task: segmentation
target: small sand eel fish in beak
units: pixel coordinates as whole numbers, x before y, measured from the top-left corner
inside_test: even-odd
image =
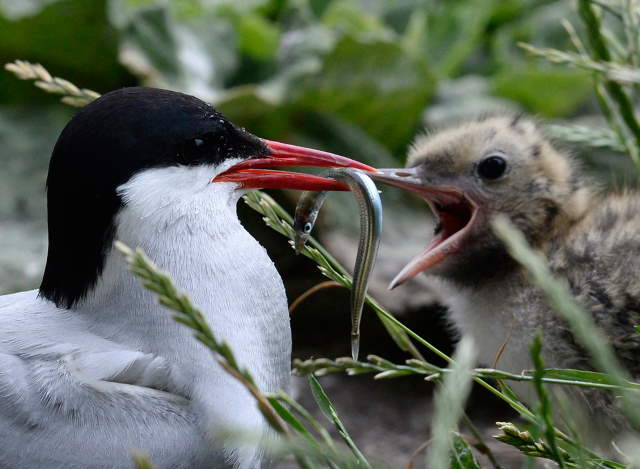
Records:
[[[357,256],[354,269],[351,296],[351,346],[353,359],[357,360],[359,354],[360,326],[362,311],[366,297],[369,277],[375,263],[382,229],[382,208],[378,189],[370,178],[360,170],[350,169],[331,169],[322,173],[322,177],[330,177],[346,184],[355,195],[360,209],[360,236]],[[328,194],[327,191],[316,192],[306,191],[301,196],[295,211],[294,228],[296,235],[294,246],[297,254],[301,252],[309,237],[321,208]]]

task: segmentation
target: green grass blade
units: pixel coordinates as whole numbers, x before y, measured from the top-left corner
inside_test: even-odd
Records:
[[[596,60],[611,61],[611,56],[604,37],[602,33],[602,26],[600,18],[595,13],[589,0],[578,0],[578,12],[586,28],[588,38]],[[607,91],[618,106],[619,113],[623,121],[633,136],[636,147],[640,147],[640,126],[635,115],[633,103],[623,88],[617,83],[607,80],[604,84]]]
[[[471,339],[463,337],[458,346],[454,357],[454,361],[450,366],[451,372],[446,374],[434,398],[434,414],[432,424],[432,444],[426,456],[426,468],[443,469],[449,467],[450,452],[452,447],[452,439],[458,423],[464,412],[464,407],[470,391],[472,379],[471,368],[475,360],[475,351]]]
[[[310,441],[311,443],[316,444],[317,442],[313,435],[309,431],[286,407],[281,404],[277,398],[272,396],[268,396],[267,398],[269,402],[274,409],[283,420],[289,424],[301,435]]]
[[[544,362],[541,354],[542,348],[542,338],[539,330],[534,339],[530,349],[532,358],[535,368],[533,379],[534,386],[540,402],[540,409],[539,414],[541,418],[542,429],[554,459],[561,469],[566,467],[563,455],[561,455],[557,442],[553,420],[551,400],[542,381],[544,370]]]
[[[344,441],[353,453],[362,467],[371,468],[371,466],[367,460],[350,437],[345,427],[339,418],[336,410],[326,394],[317,378],[313,375],[309,375],[308,380],[313,396],[322,413],[324,414],[326,418],[334,424]]]
[[[593,387],[597,387],[600,385],[610,385],[619,388],[616,384],[616,380],[611,376],[607,374],[593,371],[578,370],[572,369],[553,369],[547,368],[542,371],[542,378],[548,378],[583,383]],[[635,389],[640,390],[640,384],[627,381],[624,386]]]
[[[451,453],[450,460],[450,469],[481,469],[481,467],[476,459],[470,446],[464,438],[458,432],[453,432]]]

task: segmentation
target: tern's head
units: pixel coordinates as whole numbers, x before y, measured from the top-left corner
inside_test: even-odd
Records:
[[[419,137],[413,145],[408,157],[408,168],[383,170],[383,174],[374,178],[416,193],[426,200],[438,220],[435,236],[425,251],[412,260],[395,279],[391,286],[398,285],[427,269],[434,273],[460,280],[478,281],[474,274],[490,275],[492,269],[499,269],[506,253],[491,229],[490,220],[497,214],[505,214],[525,234],[530,243],[540,246],[564,225],[580,218],[586,210],[590,193],[571,158],[555,149],[543,135],[534,121],[518,116],[498,116],[467,122],[432,134]]]
[[[60,306],[71,307],[94,286],[102,270],[116,232],[115,219],[121,208],[130,204],[150,210],[171,209],[173,204],[180,204],[197,192],[200,198],[208,189],[213,197],[219,197],[221,192],[238,197],[237,188],[287,188],[321,190],[342,190],[342,186],[334,181],[304,174],[262,169],[273,166],[350,166],[371,170],[367,166],[340,156],[261,139],[234,125],[208,104],[192,96],[170,91],[148,88],[127,88],[105,94],[81,110],[67,125],[57,141],[51,159],[47,185],[49,235],[49,249],[46,268],[40,290],[41,295]]]

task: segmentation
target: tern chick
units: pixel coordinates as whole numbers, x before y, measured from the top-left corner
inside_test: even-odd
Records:
[[[524,234],[531,245],[546,256],[555,275],[565,283],[576,298],[591,315],[633,378],[640,379],[640,336],[632,327],[640,323],[640,236],[640,194],[630,191],[619,194],[605,194],[595,189],[593,182],[583,175],[575,159],[551,145],[535,121],[519,116],[493,116],[468,122],[417,138],[409,154],[407,168],[387,169],[372,178],[415,192],[428,203],[438,220],[436,231],[427,248],[410,262],[391,283],[392,289],[423,271],[428,274],[449,310],[450,319],[461,333],[473,337],[479,352],[478,361],[488,365],[494,364],[501,344],[508,342],[497,366],[515,373],[533,368],[528,349],[537,330],[544,333],[543,357],[548,368],[593,369],[590,357],[576,342],[566,323],[553,312],[540,291],[529,283],[521,267],[510,258],[504,246],[491,229],[491,219],[498,214],[506,215]],[[593,426],[594,440],[607,443],[627,427],[611,393],[584,388],[571,388],[583,413],[600,424]],[[514,386],[526,400],[531,398],[532,386],[516,382]]]

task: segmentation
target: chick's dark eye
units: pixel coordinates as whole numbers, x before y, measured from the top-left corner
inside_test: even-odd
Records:
[[[480,177],[484,179],[491,180],[495,180],[501,177],[505,172],[507,168],[507,161],[501,156],[493,155],[486,158],[479,163],[477,167],[477,172]]]

